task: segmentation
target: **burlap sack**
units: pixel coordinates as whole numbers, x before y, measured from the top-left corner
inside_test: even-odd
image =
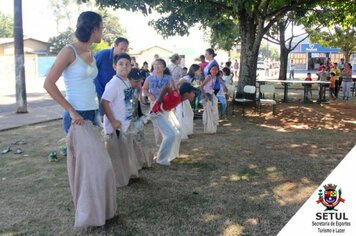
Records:
[[[133,136],[133,145],[134,153],[138,163],[139,167],[140,168],[138,169],[151,167],[153,160],[153,154],[146,146],[144,136],[144,129],[143,124],[141,120],[138,120],[134,122],[133,121],[129,129]]]
[[[139,165],[136,158],[133,146],[133,137],[130,133],[126,133],[120,132],[120,136],[117,137],[116,133],[105,135],[106,147],[111,159],[115,174],[116,178],[116,183],[117,187],[122,187],[128,185],[130,178],[138,178],[138,169],[140,169]]]
[[[116,189],[115,176],[110,158],[100,137],[99,131],[93,126],[91,122],[86,121],[84,125],[78,125],[72,124],[70,129],[66,138],[67,152],[67,166],[70,186],[73,198],[75,209],[75,222],[74,227],[79,228],[91,226],[99,226],[104,225],[106,220],[112,218],[115,214],[117,208],[116,201]]]

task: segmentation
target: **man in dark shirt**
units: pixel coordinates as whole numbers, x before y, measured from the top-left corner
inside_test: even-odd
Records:
[[[116,72],[113,67],[113,57],[118,54],[127,51],[129,45],[129,41],[125,38],[121,37],[118,37],[115,41],[114,47],[110,49],[105,49],[100,51],[96,53],[95,57],[98,70],[98,74],[94,81],[98,98],[100,103],[100,101],[106,85],[112,78],[116,73]],[[100,104],[99,107],[99,111],[101,118],[104,114],[103,110]]]

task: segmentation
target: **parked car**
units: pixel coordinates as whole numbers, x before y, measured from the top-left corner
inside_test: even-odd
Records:
[[[257,70],[264,70],[265,69],[264,66],[264,62],[262,61],[258,61],[257,64]]]

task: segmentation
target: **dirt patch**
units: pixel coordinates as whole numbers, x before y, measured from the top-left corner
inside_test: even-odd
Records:
[[[21,139],[28,142],[23,146],[24,155],[16,155],[12,152],[0,156],[0,234],[83,235],[256,235],[276,235],[288,221],[355,144],[356,136],[355,112],[356,106],[354,102],[345,103],[341,102],[323,105],[314,104],[306,105],[298,103],[277,104],[277,116],[272,116],[271,107],[265,107],[261,115],[254,113],[252,108],[247,108],[246,116],[242,117],[240,113],[221,121],[217,134],[209,135],[203,133],[202,120],[195,120],[194,135],[181,144],[180,155],[169,168],[155,165],[151,168],[140,171],[140,179],[131,182],[129,186],[119,189],[117,198],[119,209],[117,217],[107,222],[106,226],[82,232],[73,231],[74,216],[73,207],[66,171],[66,159],[60,156],[58,163],[48,163],[47,156],[49,151],[58,149],[63,140],[63,132],[58,121],[0,132],[0,148],[6,147],[12,141]],[[154,148],[151,123],[146,128],[146,140]]]

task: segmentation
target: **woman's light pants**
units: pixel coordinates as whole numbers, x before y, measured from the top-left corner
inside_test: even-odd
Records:
[[[152,119],[153,122],[157,127],[162,136],[162,141],[160,147],[158,151],[156,162],[162,165],[170,165],[170,161],[176,158],[179,154],[179,150],[181,139],[179,129],[177,123],[172,116],[175,116],[173,112],[165,112],[158,115]]]

